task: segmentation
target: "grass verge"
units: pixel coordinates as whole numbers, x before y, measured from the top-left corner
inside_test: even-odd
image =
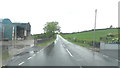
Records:
[[[94,37],[94,31],[90,31],[86,32],[76,33],[72,34],[71,32],[71,34],[67,34],[63,35],[62,36],[69,39],[74,39],[78,40],[89,41],[87,42],[92,41],[93,41],[95,36],[95,41],[98,42],[103,41],[105,40],[100,40],[101,37],[106,38],[107,38],[107,35],[111,34],[115,36],[110,38],[112,39],[117,38],[118,38],[118,29],[116,28],[117,29],[113,28],[115,29],[110,29],[96,30],[95,33],[96,34]],[[105,39],[108,40],[109,42],[109,39]]]
[[[6,60],[10,58],[11,58],[11,57],[8,52],[4,52],[2,55],[2,60]]]
[[[110,28],[108,29],[96,29],[96,31],[95,32],[92,30],[80,32],[72,33],[64,34],[64,33],[60,35],[62,36],[69,41],[78,45],[89,48],[90,47],[94,48],[92,47],[94,46],[94,47],[99,48],[101,40],[103,42],[109,43],[113,43],[118,42],[117,38],[118,40],[118,34],[119,36],[118,32],[118,28]],[[93,41],[95,44],[95,46],[93,45]],[[95,33],[95,35],[93,34]]]
[[[47,46],[53,43],[55,39],[52,39],[48,41],[37,45],[38,46]]]
[[[67,39],[68,41],[73,43],[84,47],[89,47],[87,48],[91,47],[93,47],[88,44],[76,42],[71,40]],[[66,38],[65,37],[65,39],[66,39]]]

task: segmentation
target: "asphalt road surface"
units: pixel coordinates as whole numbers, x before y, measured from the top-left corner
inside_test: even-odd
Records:
[[[29,56],[20,58],[12,61],[11,62],[6,65],[8,66],[118,66],[118,61],[107,56],[101,54],[97,52],[94,52],[85,48],[74,44],[69,42],[59,35],[57,35],[57,37],[53,44],[52,44],[47,47],[42,49],[35,53],[31,53]]]

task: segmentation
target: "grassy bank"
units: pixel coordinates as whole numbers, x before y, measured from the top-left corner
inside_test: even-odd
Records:
[[[8,59],[11,58],[11,57],[8,52],[4,52],[4,54],[2,54],[2,59],[3,61]]]
[[[55,39],[52,39],[48,41],[43,43],[38,44],[37,46],[47,46],[53,43]]]
[[[69,41],[82,46],[87,47],[92,47],[94,39],[95,37],[95,41],[96,45],[99,45],[99,42],[103,41],[104,42],[113,42],[114,40],[114,39],[118,38],[118,29],[116,28],[112,28],[110,29],[100,29],[95,31],[95,35],[94,36],[94,31],[90,30],[92,31],[86,31],[78,33],[65,34],[61,34],[63,37]]]

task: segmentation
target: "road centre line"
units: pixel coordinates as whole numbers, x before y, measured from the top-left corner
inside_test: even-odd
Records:
[[[36,52],[39,53],[39,52],[40,51]]]
[[[1,66],[5,66],[7,65],[3,65]]]
[[[68,49],[66,49],[69,54],[69,55],[73,57],[73,56]]]
[[[110,56],[102,55],[105,57],[109,57]]]
[[[29,57],[28,60],[35,56],[37,54],[33,54],[32,57]],[[39,52],[43,50],[42,48],[41,50],[36,53],[41,53]]]
[[[27,58],[27,60],[29,60],[37,54],[33,54],[31,57]],[[42,49],[36,53],[41,53],[39,52],[45,49]]]
[[[37,54],[33,54],[31,57],[27,58],[27,60],[29,60]],[[25,63],[26,62],[22,62],[18,64],[19,66]],[[42,51],[44,49],[39,50]],[[38,51],[37,53],[39,53]]]
[[[26,62],[22,62],[18,64],[19,66],[25,63]]]
[[[115,60],[119,62],[119,60],[115,59]]]
[[[120,62],[120,60],[117,61]]]
[[[33,54],[33,56],[31,57],[33,57],[37,54]]]
[[[114,59],[118,62],[120,62],[120,60],[116,59]]]
[[[33,57],[29,57],[28,60],[32,58]]]
[[[44,50],[44,48],[40,50],[40,51]]]

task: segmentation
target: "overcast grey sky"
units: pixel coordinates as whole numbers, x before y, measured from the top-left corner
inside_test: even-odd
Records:
[[[0,0],[0,18],[8,18],[13,22],[30,22],[31,26],[32,26],[31,33],[34,34],[43,33],[43,29],[44,25],[46,22],[57,21],[61,27],[61,31],[64,32],[73,32],[80,31],[89,30],[94,28],[95,10],[96,9],[98,9],[97,18],[97,28],[106,28],[110,26],[111,25],[113,25],[113,27],[117,27],[118,25],[118,1],[120,0]]]

